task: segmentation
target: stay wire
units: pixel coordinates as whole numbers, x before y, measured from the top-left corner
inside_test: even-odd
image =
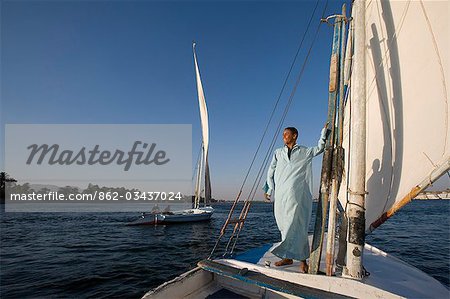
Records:
[[[320,0],[317,0],[312,14],[310,18],[306,29],[303,35],[300,43],[297,49],[297,51],[291,64],[287,75],[286,76],[280,92],[277,98],[277,100],[273,108],[263,133],[248,170],[245,176],[240,190],[242,190],[250,173],[257,156],[268,130],[274,116],[283,93],[297,60],[297,58],[303,45],[307,32],[308,32]]]
[[[272,140],[268,150],[267,151],[264,159],[261,165],[257,175],[255,181],[249,194],[249,198],[252,198],[252,193],[255,194],[257,189],[258,183],[257,184],[258,178],[262,173],[270,157],[274,147],[282,126],[286,117],[296,91],[303,73],[308,59],[315,41],[317,37],[318,32],[321,23],[319,23],[316,32],[315,36],[307,54],[305,58],[300,72],[298,76],[293,90],[290,95],[288,102],[285,107],[282,117],[280,120],[276,130],[272,138]],[[322,14],[322,19],[327,6],[328,0],[325,5],[324,10]]]
[[[321,26],[322,22],[319,22],[313,39],[307,54],[305,58],[301,69],[289,98],[288,102],[286,105],[282,118],[281,118],[276,131],[273,136],[271,144],[269,148],[266,153],[264,160],[259,169],[258,174],[252,187],[252,190],[249,195],[249,200],[252,202],[256,194],[257,188],[260,184],[264,173],[274,148],[277,139],[289,110],[298,87],[309,59],[311,53],[320,31]],[[230,253],[232,253],[237,243],[238,238],[243,226],[245,219],[243,219],[242,223],[239,223],[240,225],[239,229]],[[322,12],[322,20],[324,16],[328,5],[328,0],[327,0],[325,4],[324,8]]]
[[[289,100],[284,110],[283,115],[279,123],[276,131],[273,136],[271,143],[267,151],[263,161],[260,167],[248,197],[246,201],[253,201],[257,190],[262,178],[263,172],[270,158],[277,139],[278,135],[280,131],[293,99],[293,97],[299,84],[301,78],[313,46],[317,37],[321,22],[320,24],[319,22],[317,31],[310,47],[307,55],[304,60],[301,70],[297,78],[295,86],[292,92],[291,92]],[[238,223],[239,225],[238,233],[231,250],[230,253],[232,253],[237,243],[237,240],[246,218],[247,213],[245,213],[245,217],[242,221]],[[228,245],[225,252],[226,255],[228,250]],[[233,233],[230,239],[234,237],[234,230]],[[324,13],[326,9],[327,3],[324,8]]]
[[[293,89],[290,95],[288,102],[285,107],[282,117],[279,122],[277,129],[273,136],[271,144],[268,150],[267,150],[265,158],[263,162],[260,167],[257,178],[255,180],[254,187],[258,185],[258,179],[260,182],[264,170],[267,166],[268,161],[271,156],[274,147],[279,134],[280,133],[289,110],[302,77],[314,45],[321,27],[321,23],[319,23],[316,30],[315,35],[305,58],[303,64],[296,81]],[[248,195],[253,199],[256,194],[256,188],[252,188],[253,194]],[[324,7],[322,14],[322,19],[324,15],[328,4],[328,0]]]
[[[222,231],[227,224],[229,219],[232,215],[236,204],[239,199],[246,182],[252,169],[257,156],[267,133],[280,101],[285,88],[290,77],[297,60],[297,58],[303,46],[304,41],[311,24],[317,8],[321,1],[317,0],[312,14],[310,18],[306,29],[303,35],[300,43],[298,48],[285,79],[281,90],[279,94],[276,102],[272,111],[261,138],[257,148],[253,157],[251,163],[245,176],[239,192],[231,209],[227,220],[223,226]],[[210,258],[215,250],[221,237],[222,237],[222,233],[221,233],[210,255]]]

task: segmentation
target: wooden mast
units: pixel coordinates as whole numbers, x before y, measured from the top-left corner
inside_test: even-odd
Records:
[[[355,30],[354,34],[355,48],[353,67],[353,84],[354,92],[352,97],[351,112],[352,117],[351,121],[350,166],[348,177],[349,185],[349,201],[346,212],[348,219],[347,250],[346,257],[346,265],[343,271],[343,276],[354,279],[361,280],[364,276],[362,264],[365,238],[365,197],[366,193],[365,189],[366,157],[366,86],[365,49],[365,0],[356,0],[353,7],[355,15]]]
[[[335,147],[333,155],[332,170],[332,176],[329,213],[328,224],[326,250],[326,274],[331,277],[333,265],[335,241],[336,225],[336,219],[338,195],[340,185],[342,176],[343,160],[344,151],[342,147],[343,125],[344,96],[344,73],[346,24],[346,7],[343,3],[342,10],[342,14],[336,22],[339,22],[339,26],[341,31],[341,41],[340,52],[339,99],[337,123],[337,130],[335,140]]]
[[[334,29],[332,51],[330,66],[329,93],[328,102],[328,116],[327,118],[328,126],[331,130],[331,134],[329,134],[327,139],[322,162],[321,181],[319,193],[319,198],[317,207],[313,238],[310,258],[309,273],[312,274],[317,274],[319,269],[322,248],[328,207],[329,193],[331,178],[331,173],[333,156],[333,152],[336,111],[336,105],[339,77],[339,53],[341,33],[337,17],[334,24]]]

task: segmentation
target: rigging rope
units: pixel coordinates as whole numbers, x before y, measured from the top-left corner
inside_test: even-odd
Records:
[[[285,88],[290,77],[293,69],[296,63],[297,58],[303,45],[307,32],[308,32],[313,19],[313,17],[320,2],[320,0],[318,0],[315,6],[310,18],[306,29],[303,35],[300,43],[297,49],[297,51],[291,64],[287,75],[284,81],[283,85],[277,98],[277,100],[272,111],[263,133],[250,165],[248,170],[244,178],[240,191],[242,191],[248,177],[250,173],[259,151],[266,135],[269,127],[274,115],[280,101]]]
[[[295,94],[304,72],[305,68],[321,27],[321,22],[319,22],[314,37],[307,54],[304,59],[303,64],[287,104],[283,113],[283,115],[279,122],[277,129],[273,136],[271,144],[268,149],[264,160],[259,170],[251,191],[249,195],[249,201],[253,201],[254,198],[258,189],[259,188],[256,187],[260,185],[266,168],[272,155],[274,147],[283,126],[284,121],[289,111],[290,106],[292,103]],[[234,250],[240,232],[243,226],[245,218],[240,227],[236,238],[230,253],[231,254]],[[321,20],[325,14],[328,3],[328,0],[324,7]]]
[[[318,35],[321,23],[319,22],[316,32],[303,64],[283,113],[282,117],[279,122],[277,129],[273,136],[271,143],[259,170],[252,187],[241,211],[238,220],[231,221],[231,218],[244,187],[262,144],[279,103],[298,56],[313,19],[320,0],[318,0],[312,14],[302,38],[299,46],[284,82],[276,102],[255,153],[242,185],[234,202],[231,208],[228,216],[220,232],[220,234],[208,258],[211,258],[224,234],[228,224],[235,223],[235,226],[226,246],[224,256],[226,256],[229,248],[236,233],[237,232],[232,248],[229,254],[232,254],[239,236],[240,232],[242,229],[250,208],[251,202],[254,198],[259,185],[261,181],[263,172],[266,167],[281,128],[286,117],[308,60]],[[325,14],[328,4],[328,0],[327,0],[322,13],[322,19]]]
[[[266,135],[269,127],[282,96],[283,93],[296,62],[298,56],[303,45],[305,38],[313,19],[313,17],[320,1],[321,0],[317,0],[312,14],[302,38],[289,70],[277,99],[263,133],[257,148],[251,162],[247,172],[244,178],[243,182],[230,210],[228,217],[222,228],[219,236],[210,254],[209,259],[215,251],[219,243],[222,236],[224,235],[226,227],[227,227],[242,193],[246,182],[253,166],[259,151]]]

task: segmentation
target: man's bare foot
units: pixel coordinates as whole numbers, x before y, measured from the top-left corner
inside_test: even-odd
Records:
[[[291,265],[293,262],[293,260],[291,259],[284,258],[286,259],[283,259],[279,261],[275,262],[275,266],[280,266]]]
[[[309,268],[307,263],[305,262],[307,261],[301,261],[300,264],[300,272],[303,273],[308,273],[308,268]]]

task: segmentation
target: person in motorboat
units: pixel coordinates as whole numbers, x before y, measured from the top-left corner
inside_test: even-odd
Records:
[[[308,147],[297,144],[298,130],[294,127],[288,127],[283,130],[283,137],[284,147],[276,149],[268,170],[265,192],[266,199],[270,200],[272,194],[274,194],[274,212],[277,225],[281,233],[282,242],[272,250],[273,254],[281,258],[281,260],[276,262],[274,266],[282,266],[292,264],[294,259],[300,261],[300,271],[304,273],[308,272],[308,265],[306,261],[310,253],[310,249],[308,239],[308,226],[310,221],[312,206],[312,158],[323,152],[325,145],[327,129],[327,124],[323,127],[317,147]]]
[[[158,205],[156,205],[158,204],[154,205],[150,213],[152,214],[156,214],[160,213],[160,209]]]
[[[169,205],[163,210],[162,214],[165,215],[173,215],[174,213],[170,211],[170,205]]]

